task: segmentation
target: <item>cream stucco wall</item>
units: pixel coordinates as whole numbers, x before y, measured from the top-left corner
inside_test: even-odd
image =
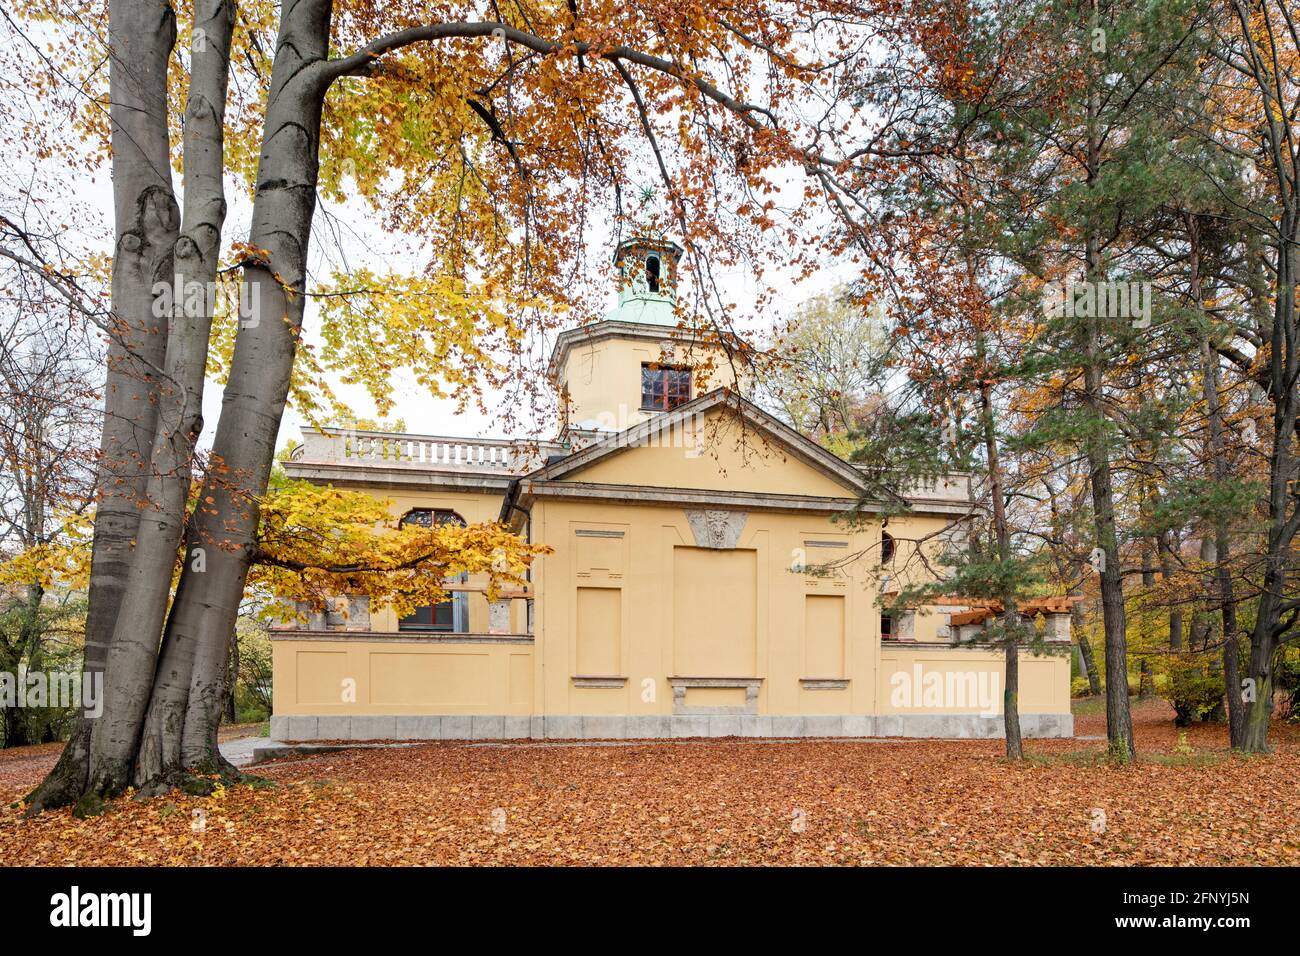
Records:
[[[598,338],[573,345],[560,372],[558,384],[566,398],[567,423],[577,427],[596,427],[604,430],[621,431],[658,414],[641,408],[641,365],[647,362],[693,367],[691,398],[718,387],[736,385],[737,378],[722,351],[713,347],[674,340],[675,329],[664,328],[662,339]]]
[[[273,640],[273,704],[276,715],[319,715],[530,714],[533,709],[532,691],[533,647],[528,644],[515,644],[391,639],[368,640],[362,635],[350,634],[345,638],[325,640]]]
[[[885,644],[881,651],[877,697],[880,714],[948,714],[982,712],[999,715],[1003,713],[1005,659],[1002,650],[990,648]],[[1022,654],[1018,664],[1019,676],[1018,706],[1021,713],[1066,714],[1070,712],[1069,689],[1070,657],[1067,653],[1036,655]],[[929,693],[943,688],[941,698],[937,703]]]
[[[364,635],[342,632],[335,641],[275,641],[275,711],[280,714],[672,714],[672,677],[761,677],[756,711],[761,714],[936,714],[980,712],[985,701],[931,703],[920,691],[904,707],[896,704],[894,674],[979,673],[1002,675],[1002,654],[992,649],[926,644],[925,621],[939,621],[939,614],[918,616],[918,645],[881,644],[874,575],[862,564],[825,578],[797,572],[798,561],[818,562],[872,548],[880,540],[878,523],[853,531],[827,517],[751,511],[735,550],[698,549],[684,510],[657,506],[542,500],[533,507],[533,536],[556,549],[533,567],[536,643],[460,643],[451,636],[366,639]],[[1019,705],[1024,713],[1069,713],[1069,660],[1067,655],[1023,656]],[[742,706],[743,690],[689,689],[685,703],[694,706]],[[991,713],[1001,714],[1000,683],[992,685]],[[843,686],[812,690],[804,681],[847,681]],[[354,702],[342,698],[343,679],[356,680]],[[373,630],[394,632],[396,623],[376,616]],[[915,518],[915,534],[943,519]],[[619,678],[599,686],[580,686],[585,678]]]
[[[954,647],[937,640],[943,613],[917,613],[913,644],[881,643],[878,597],[881,521],[868,516],[850,524],[834,517],[857,494],[846,466],[821,463],[814,452],[795,452],[724,407],[672,431],[537,484],[528,494],[528,537],[555,550],[535,562],[530,576],[535,611],[530,635],[526,601],[513,601],[509,635],[489,635],[487,602],[478,594],[470,601],[470,636],[400,634],[392,611],[374,610],[371,633],[278,635],[274,647],[275,712],[279,715],[598,715],[663,716],[710,708],[758,715],[927,715],[1001,713],[1001,696],[962,704],[925,697],[924,684],[953,675],[984,674],[986,688],[1002,678],[1002,655],[990,648]],[[625,428],[639,421],[639,364],[663,359],[651,341],[610,339],[572,348],[564,373],[576,417],[610,412],[610,428]],[[373,494],[391,499],[395,519],[413,508],[451,509],[470,522],[497,521],[503,499],[499,493],[443,489],[373,487]],[[1024,656],[1021,666],[1020,712],[1069,715],[1069,656]],[[923,574],[912,557],[913,539],[937,551],[952,517],[925,513],[889,518],[888,530],[898,544],[887,586],[891,591]],[[737,538],[720,548],[700,538],[699,513],[725,499],[727,520],[740,525]],[[803,568],[844,559],[846,566],[826,575],[807,574]],[[901,705],[895,691],[908,680],[917,685],[917,697]]]
[[[534,506],[534,536],[556,549],[536,565],[538,652],[536,699],[544,713],[672,713],[671,677],[763,677],[759,698],[761,713],[872,713],[874,653],[879,640],[879,614],[869,582],[851,572],[828,578],[810,577],[792,570],[810,540],[843,543],[843,553],[863,547],[877,531],[848,532],[825,517],[762,512],[750,512],[735,550],[717,551],[698,548],[684,511],[678,508],[545,500]],[[828,655],[805,630],[807,597],[821,596],[842,606],[843,632],[834,639],[835,651]],[[583,675],[572,635],[592,630],[603,631],[614,644],[602,659],[619,661],[619,674]],[[799,678],[853,678],[845,691],[801,690]],[[622,687],[587,688],[574,685],[573,677],[614,676],[627,679]],[[687,702],[708,705],[740,704],[723,694],[687,693]],[[616,600],[583,604],[585,591],[607,589]],[[838,653],[844,673],[828,674],[820,663]],[[621,538],[581,536],[592,531],[621,534]],[[581,618],[582,612],[600,615],[597,623]]]

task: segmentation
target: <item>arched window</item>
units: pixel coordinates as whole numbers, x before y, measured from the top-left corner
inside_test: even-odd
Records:
[[[399,621],[399,630],[462,633],[468,630],[468,593],[456,592],[447,600],[438,603],[417,608],[413,613]],[[433,528],[446,524],[463,526],[467,523],[454,511],[439,509],[414,509],[402,517],[401,524]],[[455,583],[465,583],[467,576],[462,573]]]
[[[896,550],[896,545],[892,536],[887,533],[882,531],[881,546],[881,564],[888,564],[893,560]]]
[[[649,255],[646,260],[646,268],[647,286],[650,292],[659,292],[661,279],[661,261],[658,255]]]

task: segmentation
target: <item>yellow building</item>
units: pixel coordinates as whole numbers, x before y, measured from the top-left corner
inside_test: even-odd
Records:
[[[908,549],[936,547],[969,510],[969,481],[960,475],[916,487],[906,518],[891,517],[885,533],[859,471],[744,399],[745,373],[721,349],[683,335],[676,328],[673,284],[681,251],[670,243],[633,239],[615,254],[622,277],[618,307],[602,321],[561,333],[550,366],[561,395],[562,426],[551,444],[328,429],[309,434],[286,467],[292,477],[370,491],[394,502],[394,519],[423,522],[498,520],[555,552],[535,561],[527,589],[488,603],[482,581],[452,581],[453,599],[399,621],[391,612],[370,613],[363,599],[310,619],[305,627],[274,629],[274,738],[281,740],[386,739],[610,739],[737,736],[1001,736],[1002,652],[978,640],[983,614],[960,601],[883,615],[876,595],[918,572]],[[1071,736],[1068,653],[1022,656],[1019,703],[1025,735]],[[1039,618],[1049,642],[1069,650],[1069,606],[1051,604]]]

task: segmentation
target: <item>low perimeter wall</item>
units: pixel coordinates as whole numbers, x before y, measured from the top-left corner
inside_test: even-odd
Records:
[[[345,716],[277,715],[271,718],[271,738],[282,741],[361,740],[535,740],[691,738],[712,737],[788,738],[807,737],[856,737],[998,738],[1004,736],[1002,716],[912,714],[908,715],[702,715],[698,716],[632,715],[562,715],[540,716],[498,715]],[[1073,737],[1073,717],[1068,714],[1021,714],[1022,734],[1027,737]]]
[[[811,713],[763,714],[765,696],[756,692],[733,707],[693,706],[688,694],[679,708],[664,698],[658,706],[673,713],[643,714],[535,713],[534,644],[530,635],[418,635],[345,632],[274,635],[274,710],[270,735],[284,741],[356,740],[627,739],[722,737],[882,737],[991,738],[1003,736],[1004,665],[1002,652],[994,648],[931,643],[887,643],[881,646],[875,675],[819,681],[836,689],[805,695]],[[1069,696],[1069,655],[1054,653],[1021,656],[1019,702],[1022,733],[1029,737],[1068,737],[1074,735]],[[770,675],[764,681],[797,680],[797,675]],[[861,679],[874,693],[862,694]],[[848,713],[859,708],[873,713]]]

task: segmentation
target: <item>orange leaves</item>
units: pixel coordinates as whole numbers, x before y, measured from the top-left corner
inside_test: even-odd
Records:
[[[1098,761],[1103,742],[1027,741],[1036,762],[1016,767],[1001,759],[1001,742],[899,740],[866,744],[815,740],[781,744],[727,740],[563,747],[529,744],[504,748],[439,743],[309,756],[252,768],[276,784],[273,788],[233,787],[216,796],[114,801],[108,814],[83,821],[57,810],[24,821],[18,808],[0,810],[0,858],[11,864],[194,865],[798,865],[1189,865],[1295,864],[1300,858],[1300,799],[1291,783],[1300,767],[1294,728],[1284,732],[1276,753],[1248,760],[1222,753],[1221,729],[1195,727],[1188,737],[1191,755],[1179,752],[1168,709],[1158,702],[1135,712],[1141,750],[1161,753],[1132,767],[1112,768]],[[18,800],[57,756],[49,747],[0,752],[0,798]],[[1096,733],[1098,718],[1080,718],[1081,733]],[[195,831],[193,810],[203,810],[204,827]]]

